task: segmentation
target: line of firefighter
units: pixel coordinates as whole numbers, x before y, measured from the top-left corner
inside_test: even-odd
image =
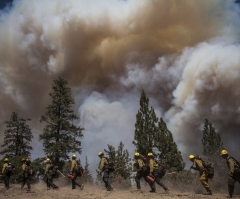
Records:
[[[231,199],[234,191],[234,186],[235,182],[238,182],[240,185],[240,162],[239,162],[234,158],[228,155],[230,154],[225,150],[222,150],[221,155],[226,161],[226,163],[229,169],[228,188],[228,189],[230,197]],[[205,167],[204,169],[202,160],[197,159],[197,157],[193,155],[190,155],[189,158],[193,163],[196,167],[191,166],[191,169],[198,170],[200,174],[200,181],[203,186],[206,190],[207,192],[203,195],[212,195],[212,191],[208,183],[208,177],[209,179],[208,172]]]
[[[169,189],[169,188],[164,185],[161,181],[162,176],[159,173],[158,165],[154,159],[154,157],[152,153],[148,153],[147,159],[148,159],[149,164],[145,164],[141,157],[139,153],[135,153],[134,159],[135,157],[136,162],[134,165],[137,169],[137,174],[135,180],[137,184],[137,190],[141,190],[140,181],[141,178],[143,177],[147,183],[148,183],[151,188],[150,192],[156,192],[155,182],[159,185],[168,193]],[[114,171],[113,165],[109,165],[112,163],[109,163],[108,158],[104,157],[104,153],[99,151],[98,155],[101,159],[99,174],[100,175],[104,172],[103,176],[103,180],[105,184],[107,191],[112,191],[113,187],[110,183],[110,178],[109,174],[113,171]]]
[[[151,188],[150,192],[156,192],[155,182],[163,188],[167,192],[169,192],[169,188],[164,185],[161,181],[161,179],[165,173],[163,174],[159,173],[161,166],[157,164],[152,153],[148,153],[147,159],[149,163],[145,163],[139,153],[135,153],[134,157],[137,162],[133,165],[137,168],[137,172],[135,180],[137,185],[137,190],[141,190],[140,179],[143,178],[148,183]],[[234,186],[235,182],[240,182],[240,166],[238,161],[229,155],[229,154],[225,149],[221,153],[222,158],[226,159],[226,163],[229,169],[228,189],[230,197],[232,197],[234,190]],[[193,163],[196,166],[191,168],[199,171],[200,175],[200,181],[206,190],[207,192],[203,195],[212,195],[212,191],[208,183],[208,173],[206,169],[203,165],[203,161],[199,159],[194,155],[190,155],[189,158]],[[98,155],[101,159],[99,174],[101,175],[104,171],[103,179],[106,189],[109,191],[113,190],[113,187],[110,183],[110,177],[109,175],[114,169],[109,162],[108,158],[104,157],[104,153],[99,151]],[[83,184],[79,184],[76,180],[77,176],[82,176],[83,168],[76,162],[76,154],[72,155],[72,160],[70,172],[70,177],[72,180],[72,189],[74,189],[77,184],[82,191],[83,188]],[[20,160],[22,163],[23,180],[21,186],[22,190],[26,182],[29,190],[31,189],[30,180],[30,176],[33,174],[28,171],[32,172],[32,168],[30,164],[31,163],[30,158]],[[54,190],[59,188],[52,182],[54,169],[58,169],[50,163],[50,159],[48,158],[45,160],[46,164],[45,175],[44,175],[48,190],[51,186]],[[9,189],[9,182],[11,173],[14,173],[14,165],[11,169],[8,158],[5,158],[3,167],[2,171],[2,175],[6,188]]]

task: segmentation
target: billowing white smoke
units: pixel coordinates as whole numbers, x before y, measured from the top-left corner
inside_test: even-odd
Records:
[[[240,99],[240,45],[235,43],[227,43],[225,37],[220,40],[201,43],[194,47],[184,49],[182,54],[173,58],[165,57],[159,58],[159,63],[155,67],[150,70],[141,69],[138,64],[128,65],[128,70],[127,77],[121,77],[120,81],[124,86],[150,90],[154,90],[158,84],[164,83],[164,86],[174,88],[172,106],[165,114],[162,110],[161,105],[153,102],[155,108],[158,116],[163,116],[174,136],[174,138],[183,154],[185,160],[187,160],[188,155],[196,153],[201,154],[202,150],[201,141],[202,136],[200,128],[204,122],[205,117],[211,121],[220,133],[226,147],[233,153],[239,150],[240,148],[237,144],[239,140],[239,136],[235,135],[235,129],[227,126],[232,123],[235,125],[240,123]],[[100,144],[95,147],[95,154],[103,149],[109,142],[117,147],[119,140],[124,141],[131,154],[135,153],[131,144],[134,130],[135,116],[139,108],[138,99],[135,92],[129,95],[130,96],[126,101],[126,94],[117,101],[110,102],[106,97],[97,93],[92,93],[83,104],[80,109],[82,124],[87,130],[85,136],[90,137],[91,145],[94,144],[96,138]],[[169,60],[170,58],[172,65],[167,67]],[[234,143],[229,146],[229,141]],[[227,127],[229,134],[225,132]],[[171,101],[171,96],[167,96]],[[235,139],[236,143],[232,140]]]
[[[167,122],[168,126],[173,133],[175,139],[183,153],[186,160],[187,154],[197,152],[200,154],[202,150],[201,143],[201,131],[200,127],[206,117],[210,120],[222,135],[224,143],[233,153],[240,150],[240,146],[235,145],[229,146],[227,142],[232,142],[233,138],[239,141],[239,136],[233,137],[235,129],[228,124],[240,125],[240,86],[240,45],[236,42],[226,42],[227,38],[218,38],[217,40],[201,43],[194,47],[184,49],[182,54],[177,57],[170,67],[167,63],[169,58],[161,57],[155,67],[148,71],[140,69],[138,65],[130,65],[127,78],[121,78],[121,82],[126,86],[144,87],[148,90],[152,90],[164,82],[164,86],[174,88],[173,94],[172,107],[164,113],[164,118]],[[228,134],[224,131],[228,128]]]
[[[239,32],[240,22],[238,13],[233,6],[234,1],[216,0],[203,0],[192,3],[191,0],[182,1],[174,0],[151,1],[145,0],[113,1],[103,0],[99,1],[89,0],[60,0],[56,1],[42,0],[19,0],[14,2],[14,7],[6,13],[2,12],[0,19],[0,82],[1,98],[0,123],[9,119],[12,111],[17,111],[20,116],[33,118],[32,125],[35,135],[34,147],[38,144],[38,150],[34,150],[32,157],[43,156],[43,152],[40,153],[41,143],[37,143],[37,133],[42,130],[43,126],[39,126],[39,116],[45,113],[45,108],[50,102],[48,94],[51,90],[52,80],[60,76],[66,78],[73,89],[73,94],[77,102],[76,113],[79,109],[80,124],[85,128],[83,142],[83,152],[81,159],[87,155],[91,162],[91,170],[94,171],[98,163],[97,153],[111,144],[117,147],[120,141],[124,142],[125,146],[133,156],[135,148],[132,144],[134,130],[135,116],[139,107],[139,99],[142,88],[150,98],[150,103],[155,109],[159,118],[164,117],[186,161],[189,154],[201,153],[201,125],[206,117],[211,121],[221,134],[227,149],[232,153],[240,150],[239,121],[240,106],[239,101],[240,61]],[[6,129],[2,124],[1,129]]]

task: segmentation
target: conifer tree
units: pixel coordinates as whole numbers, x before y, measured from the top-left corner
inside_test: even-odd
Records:
[[[208,162],[214,163],[214,165],[215,171],[219,173],[219,174],[223,174],[225,169],[224,167],[225,165],[226,164],[224,159],[220,156],[221,152],[224,148],[223,143],[221,140],[221,138],[220,134],[215,131],[215,129],[211,123],[206,119],[205,118],[205,123],[204,125],[202,142],[203,146],[203,154]]]
[[[121,141],[118,147],[118,150],[114,150],[116,149],[111,145],[108,144],[108,149],[104,149],[106,155],[105,155],[109,160],[114,162],[116,171],[113,171],[110,175],[110,177],[114,177],[113,179],[111,178],[113,182],[114,183],[118,185],[120,184],[124,184],[129,187],[131,184],[130,178],[132,169],[131,168],[131,158],[129,158],[129,153],[127,149],[126,150],[122,149],[124,148],[124,145]],[[102,179],[98,174],[96,181],[96,183],[97,185],[102,183]],[[99,164],[98,170],[95,171],[98,173],[99,173],[100,163]]]
[[[93,182],[93,177],[91,171],[89,169],[89,164],[87,156],[86,156],[85,160],[84,175],[82,178],[83,183],[88,183],[92,184]]]
[[[99,174],[101,162],[101,160],[98,165],[98,169],[96,169],[97,176],[96,177],[95,184],[98,185],[102,185],[103,183],[102,176],[100,175]]]
[[[162,118],[160,118],[160,120],[158,123],[158,129],[155,136],[154,142],[154,146],[158,151],[159,152],[157,156],[158,156],[159,161],[169,170],[167,171],[181,171],[183,170],[185,166],[185,162],[183,160],[181,153],[178,149],[176,143],[175,143],[171,132],[167,127],[166,123],[164,122]]]
[[[30,119],[19,118],[17,113],[13,112],[11,116],[10,121],[5,121],[4,124],[5,122],[7,128],[4,133],[5,135],[4,140],[4,144],[0,147],[5,147],[5,149],[4,150],[0,152],[1,155],[5,155],[6,157],[23,156],[30,156],[30,150],[34,149],[30,146],[30,143],[33,137],[31,130],[29,126],[26,122],[32,120]]]
[[[136,146],[136,151],[140,153],[141,155],[145,156],[149,153],[152,152],[154,153],[153,149],[153,145],[155,134],[157,130],[156,123],[157,125],[158,119],[152,106],[149,110],[149,100],[144,91],[142,91],[140,101],[140,109],[137,114],[136,117],[135,129],[134,140],[132,143]]]
[[[121,141],[118,147],[118,150],[116,151],[115,162],[115,167],[116,169],[121,168],[113,173],[113,175],[119,175],[126,180],[127,178],[128,180],[131,174],[132,169],[131,168],[131,158],[129,158],[129,153],[127,149],[123,151],[124,145]]]
[[[61,170],[64,163],[64,161],[69,159],[69,153],[75,153],[77,152],[81,154],[81,143],[78,139],[83,137],[82,130],[84,129],[80,126],[75,126],[72,121],[79,119],[72,109],[72,107],[75,103],[75,102],[71,95],[71,89],[67,86],[68,82],[63,78],[59,77],[56,81],[55,79],[52,88],[53,91],[49,94],[51,98],[51,104],[47,106],[47,110],[45,114],[41,116],[40,122],[47,122],[42,134],[40,134],[39,139],[43,141],[44,151],[47,157],[51,159],[54,165],[58,165]]]
[[[108,144],[107,147],[108,145],[108,150],[104,149],[105,155],[106,153],[106,157],[107,155],[110,161],[114,161],[115,162],[116,157],[116,153],[115,148],[111,145]]]

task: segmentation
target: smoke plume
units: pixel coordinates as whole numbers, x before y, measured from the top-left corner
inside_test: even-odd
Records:
[[[33,157],[45,155],[38,140],[38,134],[43,130],[43,124],[39,124],[39,117],[45,113],[45,107],[51,102],[48,94],[51,90],[52,81],[60,76],[68,80],[76,102],[75,111],[81,118],[78,123],[85,127],[83,142],[83,152],[81,159],[88,154],[92,171],[97,165],[97,153],[112,144],[116,147],[122,140],[132,156],[135,149],[133,143],[135,116],[139,107],[140,92],[143,88],[150,99],[150,103],[156,110],[158,117],[163,117],[172,132],[186,162],[188,155],[202,152],[201,139],[201,129],[205,118],[209,119],[220,133],[223,139],[225,147],[231,154],[236,155],[240,150],[240,136],[238,132],[240,125],[240,116],[239,87],[240,79],[239,10],[233,1],[217,0],[186,1],[170,0],[130,0],[126,1],[114,0],[110,1],[106,0],[95,1],[91,0],[55,0],[51,1],[47,0],[15,0],[12,8],[1,11],[0,16],[0,88],[1,108],[0,112],[1,144],[3,140],[4,121],[9,120],[12,111],[17,111],[21,117],[32,118],[31,126],[35,135]]]

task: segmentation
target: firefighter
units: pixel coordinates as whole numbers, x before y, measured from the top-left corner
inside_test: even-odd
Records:
[[[5,186],[8,190],[9,188],[9,182],[11,173],[9,172],[8,171],[9,164],[9,160],[10,159],[6,158],[4,159],[4,163],[2,171],[2,176],[4,180]]]
[[[21,161],[22,165],[23,179],[21,186],[21,189],[23,189],[26,182],[26,179],[24,173],[26,165],[25,161],[26,161],[24,157]]]
[[[203,186],[206,190],[207,192],[203,194],[206,195],[212,195],[212,191],[208,183],[208,179],[206,170],[203,165],[201,160],[197,159],[194,155],[190,155],[189,158],[191,162],[193,162],[196,167],[191,166],[191,169],[198,170],[200,174],[200,181]]]
[[[82,191],[84,186],[83,184],[79,184],[76,180],[78,173],[76,171],[77,166],[78,168],[78,164],[76,160],[76,156],[74,153],[72,156],[72,161],[71,166],[70,175],[73,175],[74,177],[72,180],[72,189],[76,189],[75,188],[77,184],[79,186]]]
[[[156,190],[154,182],[155,182],[162,187],[165,191],[167,193],[169,192],[169,188],[164,185],[161,181],[161,177],[159,176],[158,169],[158,165],[154,159],[154,157],[152,153],[148,153],[148,157],[147,155],[149,161],[150,175],[150,177],[152,177],[156,180],[152,183],[150,183],[150,185],[152,189],[150,192],[155,192]]]
[[[25,179],[25,181],[23,185],[22,185],[23,187],[26,181],[28,189],[30,191],[31,190],[30,179],[30,168],[31,170],[30,165],[31,161],[30,158],[28,158],[24,161],[26,162],[25,169],[23,171],[23,175]]]
[[[149,181],[147,179],[147,175],[145,170],[144,172],[145,164],[141,157],[139,153],[135,153],[134,160],[135,158],[136,162],[134,165],[137,169],[137,173],[135,179],[137,186],[137,190],[141,190],[140,179],[143,178],[144,178],[144,179],[149,185]]]
[[[52,180],[53,180],[53,172],[52,174],[53,170],[53,166],[50,162],[50,160],[48,157],[45,161],[46,163],[46,167],[44,177],[46,177],[47,189],[48,190],[50,190],[50,186],[51,187],[54,189],[58,189],[59,187],[54,184]]]
[[[107,159],[104,157],[104,153],[103,152],[99,152],[98,154],[99,158],[101,158],[100,168],[99,173],[99,175],[102,175],[102,171],[103,173],[104,171],[103,180],[105,184],[105,188],[106,186],[107,191],[112,191],[112,187],[113,189],[112,185],[111,185],[109,180],[110,180],[109,172],[108,163]]]
[[[234,191],[234,185],[236,181],[239,183],[240,183],[240,168],[238,163],[233,157],[229,157],[229,153],[225,150],[224,149],[221,153],[222,159],[223,157],[226,161],[226,163],[229,169],[229,174],[228,185],[228,189],[230,197],[231,199]]]

